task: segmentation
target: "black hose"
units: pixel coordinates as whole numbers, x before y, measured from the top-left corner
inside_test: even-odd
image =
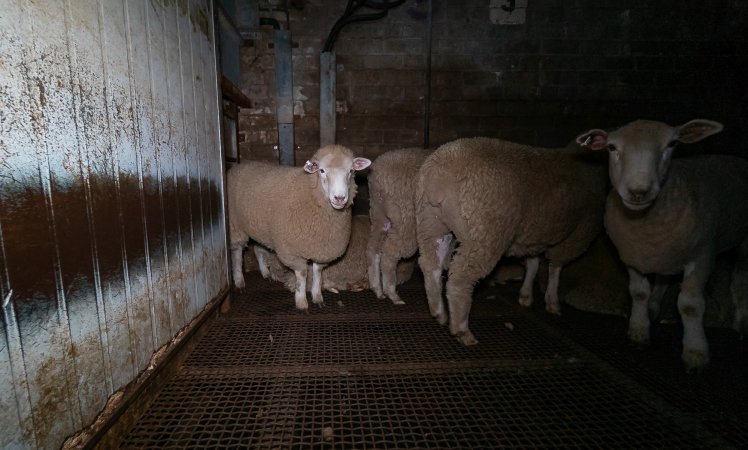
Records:
[[[386,16],[389,10],[404,3],[407,0],[398,0],[391,2],[379,2],[368,0],[349,0],[346,7],[345,11],[341,17],[337,20],[327,38],[323,47],[323,52],[331,52],[338,35],[346,25],[357,22],[378,20]],[[381,12],[370,14],[365,14],[356,16],[352,15],[359,9],[364,6],[376,10],[381,10]]]
[[[266,17],[262,17],[258,20],[261,26],[265,25],[269,25],[273,27],[276,31],[281,29],[280,24],[277,19]]]

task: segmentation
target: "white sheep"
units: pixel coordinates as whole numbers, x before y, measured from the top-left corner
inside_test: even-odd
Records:
[[[684,273],[677,302],[684,329],[682,357],[687,369],[699,369],[709,362],[709,351],[702,321],[705,308],[704,287],[713,268],[718,253],[743,244],[744,249],[748,244],[748,161],[735,157],[716,155],[670,161],[676,143],[694,143],[722,130],[722,124],[707,120],[693,120],[683,125],[674,127],[660,122],[638,120],[609,133],[595,128],[578,136],[577,142],[594,150],[609,149],[609,174],[613,188],[608,196],[605,217],[606,229],[629,273],[629,288],[632,304],[628,335],[636,343],[648,343],[650,319],[648,310],[657,311],[658,304],[648,305],[653,294],[647,274],[668,275]],[[745,308],[733,289],[733,299],[736,303],[736,319],[739,323],[745,316]]]
[[[478,343],[467,326],[474,285],[480,279],[488,275],[502,256],[528,257],[525,281],[520,293],[520,303],[527,305],[532,303],[532,284],[542,253],[549,261],[549,281],[545,297],[547,311],[559,313],[557,290],[561,267],[581,255],[601,230],[607,179],[604,164],[584,157],[583,151],[568,149],[542,149],[490,138],[472,138],[453,141],[442,146],[426,159],[419,172],[417,191],[417,229],[420,267],[423,272],[431,314],[442,324],[446,324],[447,316],[442,299],[442,269],[446,266],[449,255],[445,241],[452,232],[459,243],[450,264],[447,284],[450,330],[465,346]]]
[[[242,269],[242,250],[250,238],[276,252],[283,264],[292,269],[295,275],[295,304],[298,309],[307,310],[306,289],[308,262],[312,261],[312,301],[316,304],[323,304],[320,273],[324,265],[342,256],[348,244],[351,227],[351,208],[356,192],[354,172],[369,167],[369,159],[354,156],[350,149],[337,145],[330,145],[319,149],[303,168],[285,167],[259,162],[246,162],[232,167],[227,174],[227,182],[230,240],[233,257],[233,279],[236,287],[243,288],[245,284]]]
[[[337,293],[344,290],[355,292],[370,288],[367,276],[367,264],[366,251],[370,228],[370,221],[367,215],[353,215],[350,242],[343,256],[326,266],[322,271],[322,289]],[[293,291],[295,286],[295,277],[293,272],[284,266],[278,259],[277,255],[261,246],[256,245],[254,249],[260,270],[264,278],[269,278],[284,284],[289,290]],[[409,280],[414,270],[415,262],[403,260],[397,266],[397,279],[399,284]]]
[[[378,298],[388,297],[394,304],[405,304],[396,292],[396,285],[399,281],[396,275],[398,261],[412,256],[417,252],[418,246],[416,234],[415,203],[415,189],[418,170],[425,159],[433,151],[417,148],[410,148],[390,151],[379,156],[372,164],[368,175],[371,227],[367,251],[369,285]]]

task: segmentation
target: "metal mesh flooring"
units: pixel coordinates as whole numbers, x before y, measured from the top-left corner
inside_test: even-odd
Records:
[[[477,292],[469,324],[480,344],[464,348],[429,316],[422,286],[412,281],[399,291],[408,304],[400,307],[374,297],[372,292],[325,294],[326,306],[301,313],[294,309],[293,294],[253,273],[247,280],[251,289],[232,301],[232,309],[215,322],[182,367],[123,440],[121,448],[280,448],[370,449],[544,447],[602,448],[701,448],[744,447],[739,424],[714,419],[714,410],[684,401],[674,401],[634,374],[625,372],[574,341],[574,332],[551,326],[515,304],[516,290],[500,288]]]

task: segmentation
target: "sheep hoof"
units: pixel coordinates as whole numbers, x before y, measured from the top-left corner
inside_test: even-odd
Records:
[[[318,296],[320,297],[313,297],[312,302],[316,305],[321,306],[319,307],[324,306],[324,301],[322,296]]]
[[[439,324],[443,326],[447,324],[448,318],[446,314],[442,312],[440,313],[434,315],[434,316]]]
[[[478,341],[470,331],[466,331],[461,333],[456,336],[459,342],[465,346],[472,346],[478,344]]]
[[[519,299],[518,301],[521,306],[527,307],[531,307],[533,303],[533,298],[530,296],[526,296],[520,295]]]
[[[302,311],[307,311],[308,309],[308,303],[306,299],[307,298],[300,298],[296,297],[295,302],[296,308]]]
[[[551,314],[553,314],[559,316],[561,315],[561,310],[559,305],[557,304],[552,303],[546,305],[546,311]]]
[[[244,289],[246,286],[245,280],[242,278],[234,281],[234,284],[237,289]]]
[[[645,326],[630,326],[628,332],[628,336],[631,342],[635,344],[648,344],[650,339],[649,336],[649,328]]]
[[[396,292],[393,292],[386,295],[391,300],[393,304],[397,305],[401,305],[405,304]]]
[[[709,355],[705,350],[699,349],[683,349],[682,358],[686,367],[686,371],[689,373],[700,373],[704,367],[708,365],[709,361]]]

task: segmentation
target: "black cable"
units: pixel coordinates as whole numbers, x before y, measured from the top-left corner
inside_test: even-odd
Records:
[[[346,25],[357,22],[378,20],[386,16],[389,10],[404,3],[407,0],[398,0],[390,2],[380,2],[372,0],[349,0],[344,13],[335,23],[328,36],[323,47],[323,52],[327,52],[331,51],[333,47],[338,35]],[[376,10],[381,10],[381,12],[369,14],[355,15],[353,14],[362,7],[365,7]]]

